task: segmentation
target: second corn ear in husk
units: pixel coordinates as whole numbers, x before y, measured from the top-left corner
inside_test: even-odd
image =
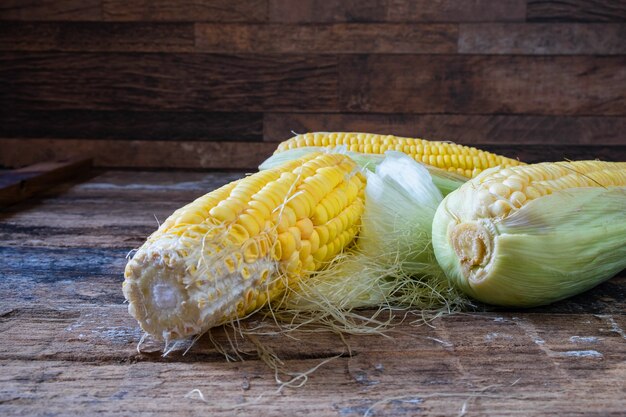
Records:
[[[585,291],[608,279],[626,267],[626,163],[608,163],[596,161],[581,161],[533,165],[485,172],[446,197],[438,209],[433,222],[433,244],[437,259],[453,284],[474,298],[487,303],[505,306],[528,307],[547,304]]]

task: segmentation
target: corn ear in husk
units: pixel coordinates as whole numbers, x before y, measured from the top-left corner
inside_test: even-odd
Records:
[[[515,209],[515,203],[509,215],[490,216],[483,204],[485,189],[480,190],[481,179],[491,174],[487,172],[446,197],[438,209],[433,221],[433,245],[437,259],[453,285],[472,297],[486,303],[504,306],[529,307],[548,304],[585,291],[610,278],[626,267],[626,186],[602,186],[603,180],[611,175],[608,168],[603,173],[589,172],[580,176],[589,186],[561,189],[534,199]],[[557,166],[573,170],[568,181],[577,180],[576,172],[582,165],[578,163],[563,163]],[[618,184],[626,178],[623,168],[614,182]],[[503,207],[510,207],[503,204],[492,206],[491,210],[497,212]],[[491,191],[501,189],[491,184]],[[489,185],[489,179],[484,179],[483,183]]]

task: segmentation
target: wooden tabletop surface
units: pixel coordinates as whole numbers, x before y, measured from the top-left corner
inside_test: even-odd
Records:
[[[591,291],[552,306],[524,311],[483,310],[447,316],[419,326],[419,316],[410,316],[386,335],[350,336],[343,342],[336,334],[303,332],[258,337],[283,360],[285,369],[299,374],[317,368],[302,388],[279,387],[274,374],[257,356],[254,342],[236,339],[243,361],[227,361],[206,335],[192,346],[182,345],[163,358],[161,344],[148,340],[137,350],[143,332],[128,314],[121,290],[125,257],[175,209],[206,192],[243,174],[229,173],[111,171],[98,173],[85,181],[59,185],[42,196],[11,206],[0,213],[0,416],[113,415],[211,416],[215,415],[318,416],[403,416],[510,415],[529,416],[582,415],[589,416],[626,415],[626,272],[621,274]],[[234,356],[224,329],[213,331],[214,340]],[[243,325],[256,326],[259,320],[254,318]]]

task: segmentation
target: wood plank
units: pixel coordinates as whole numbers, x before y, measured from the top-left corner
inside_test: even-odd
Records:
[[[609,22],[622,22],[626,21],[626,5],[623,1],[603,0],[529,0],[527,7],[527,17],[528,21],[546,22],[561,22],[565,21],[586,22],[592,21]]]
[[[279,109],[292,111],[337,109],[337,57],[325,55],[240,55],[120,53],[33,53],[0,52],[0,104],[14,109],[37,110],[59,110],[72,109],[95,110],[191,110],[251,112]]]
[[[620,162],[626,160],[626,146],[589,146],[567,145],[499,145],[485,144],[480,146],[482,149],[519,159],[528,163],[533,163],[554,161],[571,160],[599,159],[607,161]]]
[[[1,411],[35,414],[44,408],[48,412],[72,410],[72,414],[83,415],[138,412],[160,414],[192,415],[200,411],[230,415],[233,411],[228,406],[247,405],[253,413],[265,415],[304,414],[361,416],[373,405],[376,411],[400,416],[420,414],[449,415],[467,407],[470,411],[508,416],[585,414],[620,415],[626,402],[622,396],[625,353],[622,336],[611,329],[623,325],[621,316],[540,316],[529,314],[509,315],[453,316],[435,321],[434,328],[405,326],[390,339],[374,336],[349,338],[354,356],[334,359],[313,373],[304,389],[287,389],[279,396],[269,394],[277,389],[273,373],[257,360],[234,363],[219,360],[201,341],[192,348],[189,359],[174,351],[170,360],[159,358],[153,350],[141,355],[132,352],[132,345],[140,336],[108,311],[87,309],[77,318],[72,314],[40,316],[15,312],[3,326],[3,341],[16,337],[23,350],[12,350],[9,355],[35,358],[39,360],[3,359],[0,385],[2,396]],[[322,363],[322,359],[334,356],[328,346],[334,336],[318,334],[297,334],[298,342],[285,336],[264,338],[269,347],[278,347],[280,355],[296,354],[285,364],[290,370],[302,372]],[[200,389],[209,403],[186,399],[185,395],[193,389]],[[303,346],[323,355],[308,359],[302,357]],[[254,399],[262,392],[269,396],[255,405]],[[41,330],[28,332],[35,338],[26,340],[24,329]],[[585,356],[580,352],[596,352],[598,356]]]
[[[15,51],[115,51],[158,52],[190,52],[194,50],[194,28],[192,23],[120,23],[82,22],[37,22],[4,22],[0,27],[0,50]]]
[[[626,129],[626,117],[569,117],[510,115],[448,115],[379,114],[359,113],[266,113],[263,120],[264,140],[276,142],[285,140],[293,136],[293,132],[302,133],[320,131],[343,131],[368,132],[409,137],[420,137],[432,140],[449,140],[465,144],[515,144],[576,145],[619,145],[624,143],[624,133]]]
[[[267,20],[267,0],[102,0],[102,11],[104,20],[119,21],[200,21],[223,22],[262,22]]]
[[[481,0],[465,1],[443,0],[436,1],[424,0],[407,1],[403,0],[385,0],[381,1],[367,0],[327,0],[323,1],[309,0],[302,0],[295,2],[288,0],[269,0],[269,13],[270,21],[281,23],[358,22],[454,22],[483,21],[524,21],[526,13],[526,0]]]
[[[86,137],[92,139],[118,139],[122,140],[133,139],[172,141],[178,140],[258,141],[262,139],[263,122],[262,113],[223,112],[208,112],[194,111],[190,112],[146,111],[103,111],[77,110],[21,111],[13,110],[0,112],[0,123],[3,137],[20,138],[57,138],[78,139]]]
[[[233,24],[201,24],[196,24],[196,37],[198,49],[205,52],[220,53],[416,53],[451,53],[457,51],[457,26],[449,24],[432,24],[426,25],[404,24],[379,24],[375,23],[363,24],[318,24],[314,25],[280,24],[247,25]]]
[[[462,24],[459,28],[459,42],[458,49],[460,53],[473,54],[511,54],[534,55],[580,55],[585,54],[608,55],[621,55],[626,54],[626,26],[621,24],[600,24],[558,23],[544,24]]]
[[[621,115],[626,114],[626,56],[608,57],[601,56],[587,57],[576,56],[568,57],[491,56],[405,55],[345,55],[340,58],[340,81],[342,110],[350,112],[410,113],[459,113],[474,114],[497,113],[505,114],[518,113],[545,115]],[[607,84],[616,87],[608,89]]]
[[[6,172],[0,173],[0,209],[29,198],[44,190],[48,189],[56,184],[87,175],[91,169],[92,163],[92,159],[77,159],[61,162],[42,162],[26,167]]]
[[[39,197],[5,209],[0,215],[0,243],[10,247],[71,248],[108,248],[126,251],[141,245],[147,236],[158,228],[158,222],[162,222],[177,209],[206,193],[243,176],[240,172],[218,172],[204,173],[169,171],[149,172],[108,171],[82,183],[55,187]]]
[[[569,357],[563,353],[586,349],[595,351],[605,359],[604,366],[610,366],[626,354],[621,347],[624,339],[621,326],[624,317],[617,314],[538,314],[530,312],[496,312],[447,315],[429,322],[433,326],[415,326],[395,320],[393,325],[383,335],[345,335],[345,341],[330,332],[326,332],[317,327],[317,337],[306,330],[293,330],[290,334],[258,335],[258,340],[277,354],[288,360],[301,359],[327,358],[343,354],[348,357],[346,346],[351,347],[352,357],[403,354],[411,356],[421,353],[442,359],[445,365],[441,367],[433,364],[428,369],[455,368],[448,361],[471,350],[477,353],[488,350],[527,354],[533,351],[557,362]],[[182,341],[167,358],[160,357],[164,344],[149,337],[137,348],[143,333],[124,305],[109,305],[97,306],[81,305],[58,309],[48,308],[16,307],[2,317],[0,324],[0,333],[4,340],[11,340],[24,348],[16,352],[8,343],[0,344],[0,360],[59,360],[107,363],[132,362],[213,362],[217,365],[224,361],[224,356],[216,350],[211,338],[231,354],[237,354],[228,338],[237,343],[239,353],[253,361],[258,360],[255,354],[256,348],[250,338],[223,327],[213,329],[210,337],[206,334],[190,347],[191,341]],[[278,332],[280,327],[259,313],[242,323],[243,329],[260,328],[267,332]],[[482,369],[482,363],[466,364],[474,376],[489,374],[489,367]],[[562,370],[567,368],[568,360],[560,363]],[[473,328],[472,332],[461,331],[465,327]],[[546,360],[538,368],[546,365]]]
[[[0,4],[0,20],[44,21],[48,20],[55,21],[90,20],[88,21],[101,20],[101,0],[56,0],[52,1],[46,0],[3,0]]]
[[[3,151],[0,155],[0,166],[11,167],[27,165],[45,159],[56,159],[71,157],[93,157],[95,167],[132,168],[159,168],[204,169],[208,168],[223,169],[256,169],[260,163],[273,153],[276,146],[271,143],[231,142],[211,142],[189,141],[182,142],[168,141],[61,139],[0,139]]]

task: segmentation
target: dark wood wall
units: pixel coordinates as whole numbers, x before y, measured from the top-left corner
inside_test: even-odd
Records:
[[[252,168],[293,132],[320,130],[366,131],[455,141],[490,149],[528,161],[594,157],[626,161],[626,1],[594,0],[215,0],[1,0],[0,5],[0,166],[10,167],[73,155],[94,155],[99,166],[114,167]]]

